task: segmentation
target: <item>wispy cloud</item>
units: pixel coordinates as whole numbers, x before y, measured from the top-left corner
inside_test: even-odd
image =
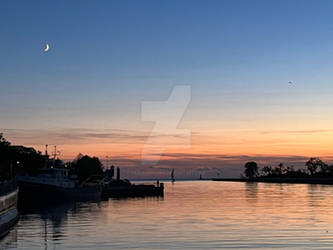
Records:
[[[309,129],[307,130],[270,130],[262,131],[259,133],[266,134],[307,134],[322,133],[326,133],[333,132],[333,130],[331,129]]]
[[[132,144],[143,143],[150,135],[150,131],[136,131],[116,129],[88,129],[84,128],[58,129],[41,130],[33,129],[7,129],[5,128],[0,130],[6,135],[4,136],[11,140],[15,143],[23,144],[36,145],[43,145],[47,143],[60,144],[85,143],[90,143],[95,140],[101,143],[110,142],[108,143],[116,142],[126,144]],[[176,134],[158,134],[154,136],[163,139],[168,139],[182,138],[182,135]]]

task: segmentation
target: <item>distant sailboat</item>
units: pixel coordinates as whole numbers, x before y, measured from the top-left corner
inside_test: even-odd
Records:
[[[172,169],[171,174],[171,181],[172,183],[175,182],[174,173],[174,169]]]

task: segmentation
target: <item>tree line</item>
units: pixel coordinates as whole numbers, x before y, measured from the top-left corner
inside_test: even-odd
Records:
[[[68,168],[71,175],[76,174],[80,181],[83,181],[89,177],[93,175],[103,175],[103,166],[100,160],[96,157],[91,157],[87,155],[83,155],[79,154],[75,160],[62,164],[62,161],[58,159],[51,159],[46,155],[42,155],[42,153],[30,147],[12,145],[11,143],[4,138],[2,133],[0,133],[0,181],[9,180],[14,178],[18,174],[22,174],[35,175],[38,173],[38,169],[45,167],[59,166]]]
[[[324,162],[320,158],[312,157],[306,162],[303,169],[295,169],[293,165],[287,166],[281,163],[276,166],[265,165],[260,169],[255,161],[246,162],[244,166],[244,173],[245,177],[250,178],[264,177],[271,178],[305,178],[309,177],[316,178],[326,178],[333,177],[333,165],[329,165]]]

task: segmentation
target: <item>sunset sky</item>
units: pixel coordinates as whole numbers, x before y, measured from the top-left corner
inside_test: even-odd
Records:
[[[281,161],[301,167],[309,156],[319,156],[330,162],[333,150],[333,73],[333,1],[146,1],[81,1],[8,1],[0,1],[0,132],[14,144],[22,144],[43,151],[45,144],[57,145],[63,159],[73,159],[78,153],[94,155],[106,160],[105,164],[113,163],[124,168],[125,175],[135,178],[168,176],[171,168],[176,168],[176,175],[186,177],[197,177],[201,173],[208,176],[238,176],[245,161],[253,159],[262,164],[275,164]],[[166,102],[174,87],[182,85],[190,86],[191,100],[178,124],[179,129],[191,131],[190,142],[183,143],[182,138],[167,130],[155,136],[158,146],[168,145],[158,163],[141,153],[155,124],[142,119],[142,102]],[[46,43],[50,43],[51,51],[43,52]]]

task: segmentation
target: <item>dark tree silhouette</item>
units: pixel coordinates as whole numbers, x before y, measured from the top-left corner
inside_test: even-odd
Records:
[[[318,169],[318,168],[322,171],[320,172],[326,173],[328,170],[328,165],[321,160],[322,159],[316,158],[310,158],[305,164],[305,165],[310,173],[310,175],[312,175],[316,173]]]
[[[265,176],[267,176],[272,175],[273,171],[272,167],[270,166],[264,166],[261,170],[262,174]]]
[[[294,172],[295,170],[294,171],[294,167],[292,164],[291,166],[287,166],[284,170],[284,173]]]
[[[87,155],[83,156],[80,157],[82,158],[77,158],[75,162],[72,163],[72,166],[77,174],[81,182],[85,180],[89,177],[93,175],[99,175],[103,173],[102,168],[102,164],[98,158],[96,157],[91,157]]]
[[[251,178],[258,176],[258,166],[256,162],[252,161],[251,162],[247,162],[244,167],[245,167],[244,173],[246,177]]]
[[[2,133],[0,133],[0,180],[3,180],[10,179],[12,170],[12,163],[10,155],[12,154],[10,146],[10,143],[4,138]]]
[[[320,170],[320,172],[326,174],[330,172],[331,168],[324,162],[320,160],[319,164]]]
[[[333,165],[328,165],[327,170],[327,171],[331,176],[333,173]]]
[[[12,146],[3,136],[0,132],[0,180],[7,180],[13,178],[18,171],[24,172],[30,174],[34,174],[38,168],[42,167],[45,163],[45,157],[41,155],[41,153],[32,148],[28,148],[23,146]]]
[[[0,132],[0,180],[7,180],[13,178],[17,172],[24,172],[32,175],[36,173],[37,169],[41,167],[45,164],[45,157],[41,155],[41,153],[32,148],[28,148],[23,146],[13,146],[5,139]]]
[[[36,151],[34,148],[29,148],[22,146],[12,146],[12,150],[14,151],[12,158],[13,163],[16,167],[18,171],[22,171],[22,170],[32,175],[36,174],[38,169],[44,166],[47,160],[45,156],[41,155],[41,152]]]
[[[0,146],[1,148],[8,147],[10,146],[10,142],[9,142],[3,137],[3,133],[0,133]]]

